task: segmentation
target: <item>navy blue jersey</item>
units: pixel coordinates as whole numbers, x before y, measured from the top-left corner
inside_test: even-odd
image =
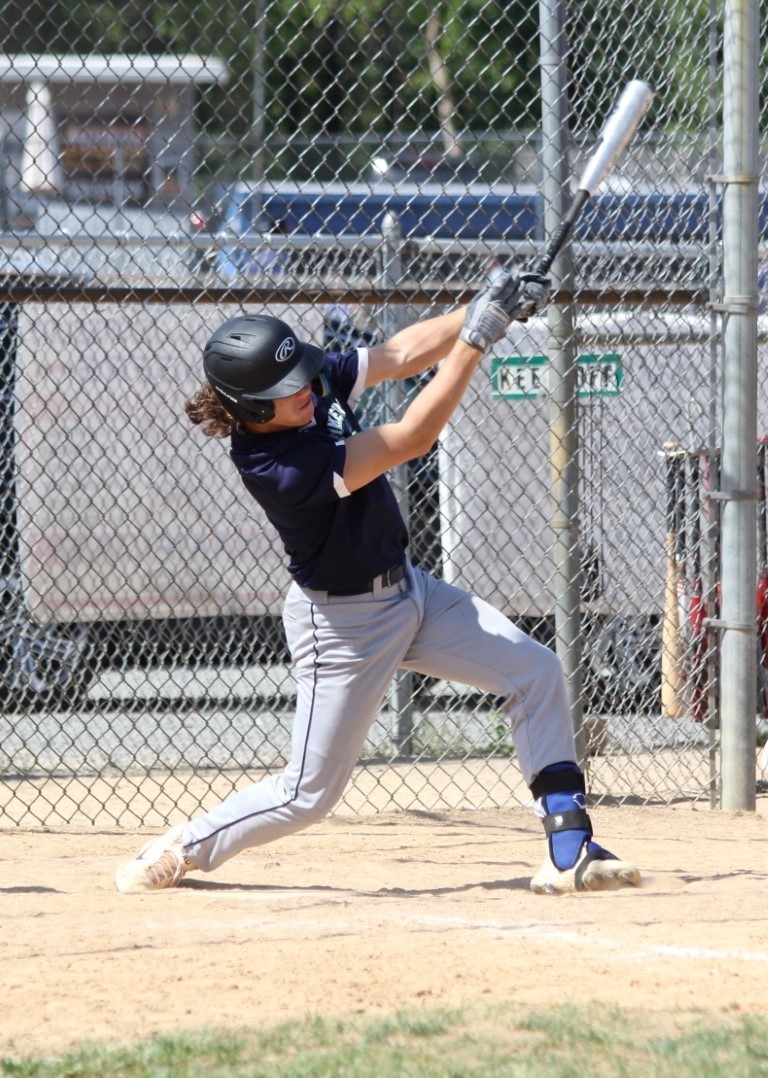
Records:
[[[328,395],[314,398],[314,422],[300,429],[274,433],[233,434],[230,453],[248,491],[255,497],[278,532],[289,559],[289,570],[300,585],[313,589],[348,592],[365,590],[376,576],[402,562],[409,537],[389,482],[383,475],[351,494],[342,483],[347,448],[344,441],[361,429],[353,410],[363,390],[367,368],[367,350],[361,349],[341,354],[328,353],[325,370],[331,389]]]

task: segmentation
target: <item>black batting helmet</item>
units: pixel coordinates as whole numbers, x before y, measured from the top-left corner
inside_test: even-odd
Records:
[[[247,314],[228,319],[212,334],[204,348],[203,361],[205,376],[224,407],[235,419],[249,423],[267,423],[275,414],[273,401],[296,393],[319,375],[326,361],[326,354],[320,348],[298,340],[287,324],[275,317],[257,314]]]

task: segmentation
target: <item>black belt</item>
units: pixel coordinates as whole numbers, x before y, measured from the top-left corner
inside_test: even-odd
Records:
[[[392,586],[402,581],[406,576],[406,566],[404,562],[387,570],[362,587],[358,587],[347,589],[328,589],[327,596],[347,596],[370,593],[373,592],[377,582],[382,587]]]

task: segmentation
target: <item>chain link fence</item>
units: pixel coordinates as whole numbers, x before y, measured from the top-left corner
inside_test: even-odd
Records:
[[[277,538],[240,486],[222,445],[199,437],[184,418],[183,402],[200,384],[202,343],[221,320],[243,309],[274,312],[329,349],[364,346],[466,299],[498,266],[523,267],[546,243],[544,182],[561,166],[575,178],[622,84],[640,74],[657,90],[638,138],[579,221],[571,246],[575,285],[555,298],[572,315],[579,517],[573,560],[578,573],[578,677],[572,684],[593,796],[618,801],[718,800],[717,616],[719,580],[718,469],[722,341],[715,303],[721,293],[722,9],[681,2],[638,13],[633,4],[553,6],[562,19],[562,70],[567,70],[567,162],[553,162],[542,122],[541,28],[535,7],[479,1],[461,4],[274,2],[105,6],[72,1],[43,9],[9,3],[7,51],[0,59],[0,277],[0,768],[4,819],[23,826],[87,823],[140,827],[191,813],[281,764],[288,747],[294,690],[280,616],[287,576]],[[410,526],[413,561],[491,600],[538,638],[556,647],[558,587],[551,497],[555,384],[546,319],[517,325],[487,358],[436,449],[392,477]],[[528,799],[499,702],[460,685],[404,674],[391,686],[343,804],[354,811],[498,807]],[[362,406],[371,423],[398,413],[419,384],[370,391]],[[764,732],[766,668],[760,651],[755,696],[759,735]],[[763,478],[759,554],[766,564]],[[760,373],[766,378],[765,323],[761,315]],[[764,442],[757,443],[756,477],[764,476]],[[768,432],[768,414],[761,394],[758,430]]]

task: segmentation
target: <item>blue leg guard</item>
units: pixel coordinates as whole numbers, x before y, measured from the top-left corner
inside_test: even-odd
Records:
[[[586,810],[586,794],[583,774],[575,763],[565,762],[546,766],[536,777],[530,788],[534,796],[540,802],[543,813],[543,822],[552,862],[561,871],[573,868],[580,856],[585,844],[596,845],[590,842],[593,832],[591,822]]]

